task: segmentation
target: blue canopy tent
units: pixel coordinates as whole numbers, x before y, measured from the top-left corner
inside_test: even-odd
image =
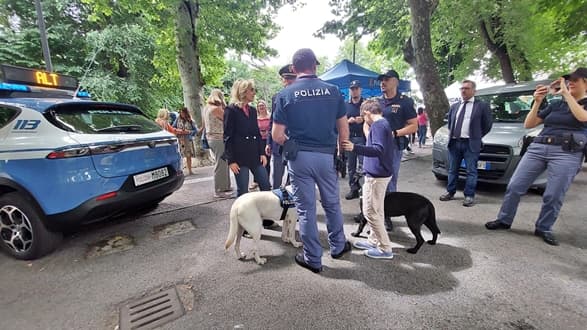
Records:
[[[379,84],[377,78],[379,74],[370,70],[364,68],[345,59],[321,75],[319,78],[325,81],[338,86],[341,91],[345,96],[349,96],[349,86],[351,81],[356,80],[360,81],[362,89],[362,96],[366,98],[381,95]],[[400,80],[398,88],[398,92],[406,94],[411,92],[411,86],[410,81],[404,80]]]

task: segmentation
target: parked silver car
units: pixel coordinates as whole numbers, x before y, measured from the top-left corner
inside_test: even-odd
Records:
[[[534,81],[515,84],[502,85],[477,90],[475,97],[489,103],[493,113],[493,125],[491,130],[483,139],[483,145],[478,163],[478,181],[506,185],[509,181],[521,158],[520,153],[522,149],[524,135],[537,135],[542,129],[542,125],[532,129],[526,129],[522,126],[526,116],[530,110],[533,100],[533,95],[536,85],[549,83],[551,81]],[[432,171],[438,180],[446,180],[448,175],[448,151],[447,147],[449,138],[447,125],[443,125],[434,135],[433,152],[433,164]],[[531,187],[543,192],[546,184],[546,175],[544,174],[537,178]],[[463,163],[459,172],[459,179],[465,179],[466,170]]]

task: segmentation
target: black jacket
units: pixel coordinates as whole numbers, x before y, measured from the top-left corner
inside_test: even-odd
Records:
[[[223,157],[229,164],[236,162],[239,166],[245,166],[251,169],[261,165],[260,156],[264,154],[265,145],[262,140],[258,126],[256,107],[249,106],[249,116],[247,117],[242,109],[235,104],[231,104],[226,107],[224,114],[224,135],[225,151]]]

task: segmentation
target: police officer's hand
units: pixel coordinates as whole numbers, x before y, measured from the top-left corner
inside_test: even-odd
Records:
[[[271,153],[271,147],[270,145],[266,145],[265,148],[265,153],[268,157]]]
[[[349,124],[353,124],[357,122],[356,121],[355,117],[350,117],[349,119],[348,117],[348,122]]]
[[[547,94],[549,92],[550,86],[538,85],[536,88],[535,92],[533,93],[534,101],[540,103],[541,103],[544,98]]]
[[[265,155],[261,155],[260,158],[261,163],[263,167],[265,167],[267,163],[267,157]]]
[[[229,167],[231,171],[235,174],[238,174],[240,172],[240,168],[238,164],[238,163],[234,162],[236,163],[233,163],[229,164]]]
[[[346,140],[342,142],[342,146],[343,150],[348,151],[353,151],[354,147],[354,144],[348,140]]]
[[[361,116],[357,116],[356,118],[355,116],[355,121],[358,125],[359,124],[363,123],[364,120],[363,119]]]

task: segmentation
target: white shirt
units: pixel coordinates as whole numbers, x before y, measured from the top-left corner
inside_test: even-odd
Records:
[[[465,114],[463,120],[460,137],[463,138],[469,138],[469,133],[470,121],[473,110],[474,97],[471,97],[467,102],[465,109]],[[459,110],[457,111],[455,119],[458,120],[459,115],[463,108],[462,104],[463,106],[464,100],[459,106]],[[456,122],[455,120],[455,124],[456,126]]]

